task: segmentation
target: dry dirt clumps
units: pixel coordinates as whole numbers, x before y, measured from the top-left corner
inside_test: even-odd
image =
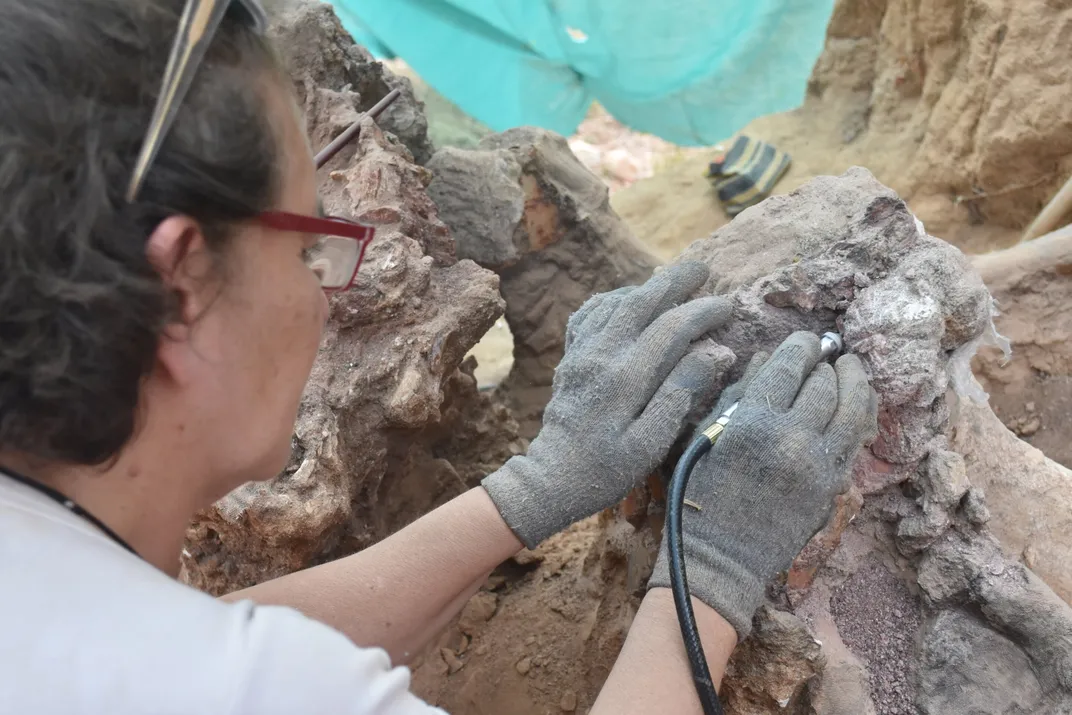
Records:
[[[1032,531],[1032,570],[1018,560],[1023,547],[997,541],[1033,519],[1063,524],[1060,513],[1031,514],[999,501],[989,507],[982,488],[1049,479],[1058,466],[1044,458],[1025,460],[1015,451],[1019,441],[996,421],[971,377],[969,363],[980,342],[993,339],[991,296],[963,253],[928,234],[899,198],[862,169],[855,169],[840,177],[820,177],[793,194],[770,199],[684,252],[680,259],[705,260],[713,271],[706,291],[733,296],[736,320],[714,338],[735,352],[740,370],[754,351],[771,349],[792,331],[839,329],[870,371],[881,400],[880,437],[856,462],[853,489],[839,502],[830,526],[816,537],[784,579],[770,585],[770,602],[756,617],[754,636],[735,652],[722,690],[728,713],[898,714],[919,712],[952,715],[1072,712],[1072,611],[1061,597],[1072,598],[1062,533]],[[628,629],[653,560],[663,514],[658,499],[646,505],[603,515],[551,540],[503,568],[485,588],[497,603],[495,613],[441,642],[452,658],[434,652],[416,671],[418,690],[456,714],[504,711],[519,714],[554,712],[563,689],[571,692],[580,711],[590,707]],[[983,458],[991,448],[1018,461],[1011,465]],[[983,696],[960,697],[975,687]]]
[[[533,438],[538,430],[543,408],[549,399],[553,373],[563,354],[567,318],[591,295],[646,281],[657,263],[608,204],[608,187],[576,158],[563,138],[543,129],[525,127],[484,138],[476,150],[445,148],[436,153],[427,166],[435,174],[428,191],[457,241],[459,256],[496,271],[501,277],[508,324],[514,339],[514,364],[500,390],[520,419],[525,437]]]
[[[321,195],[328,213],[377,223],[380,227],[353,289],[333,299],[326,334],[300,409],[290,466],[272,482],[247,484],[198,516],[190,528],[182,560],[184,579],[216,595],[364,548],[475,483],[525,446],[509,411],[478,392],[465,354],[504,311],[497,276],[467,260],[456,260],[453,239],[424,190],[430,178],[403,143],[367,120],[357,141],[321,175]],[[288,58],[297,86],[304,89],[306,116],[312,135],[327,141],[356,117],[357,107],[375,103],[393,82],[378,64],[364,61],[327,6],[315,3],[297,8],[277,34],[291,39],[283,47],[296,51]]]

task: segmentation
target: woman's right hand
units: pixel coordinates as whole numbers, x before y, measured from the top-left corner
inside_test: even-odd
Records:
[[[810,332],[793,333],[766,362],[761,354],[754,357],[742,380],[724,391],[717,406],[701,425],[698,434],[736,402],[740,404],[716,444],[694,467],[686,492],[687,505],[682,515],[684,550],[690,593],[714,609],[734,626],[741,640],[750,633],[752,617],[762,601],[765,586],[778,573],[787,569],[808,540],[827,523],[836,497],[849,489],[851,464],[859,448],[877,434],[877,398],[856,355],[843,355],[834,366],[820,361],[820,339]],[[648,587],[670,587],[665,541]]]

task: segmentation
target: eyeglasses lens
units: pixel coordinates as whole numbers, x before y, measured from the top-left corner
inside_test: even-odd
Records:
[[[322,287],[331,290],[340,290],[349,287],[355,278],[361,257],[361,242],[349,238],[330,236],[322,236],[316,245],[309,252],[308,262],[311,269],[315,271],[320,277]]]

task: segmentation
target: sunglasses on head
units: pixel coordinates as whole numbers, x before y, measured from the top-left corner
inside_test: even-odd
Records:
[[[187,0],[171,52],[156,105],[127,190],[127,202],[134,202],[203,60],[213,36],[229,11],[259,35],[267,32],[268,18],[259,0]],[[373,227],[339,217],[315,217],[274,211],[260,214],[255,220],[263,226],[275,230],[320,235],[320,240],[308,253],[308,262],[319,278],[325,291],[344,291],[353,285],[368,245],[376,235]]]

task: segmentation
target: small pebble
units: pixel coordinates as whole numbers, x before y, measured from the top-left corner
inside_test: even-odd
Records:
[[[527,675],[531,669],[532,665],[531,657],[524,657],[516,664],[516,668],[518,672],[522,675]]]
[[[443,660],[447,665],[449,674],[454,674],[464,667],[464,662],[460,660],[452,650],[448,648],[441,648],[440,653]]]
[[[1041,426],[1041,419],[1037,416],[1033,416],[1024,422],[1018,431],[1020,435],[1025,437],[1032,436],[1040,430]]]
[[[573,691],[567,690],[563,695],[560,704],[561,710],[565,712],[575,712],[577,705],[577,696]]]

